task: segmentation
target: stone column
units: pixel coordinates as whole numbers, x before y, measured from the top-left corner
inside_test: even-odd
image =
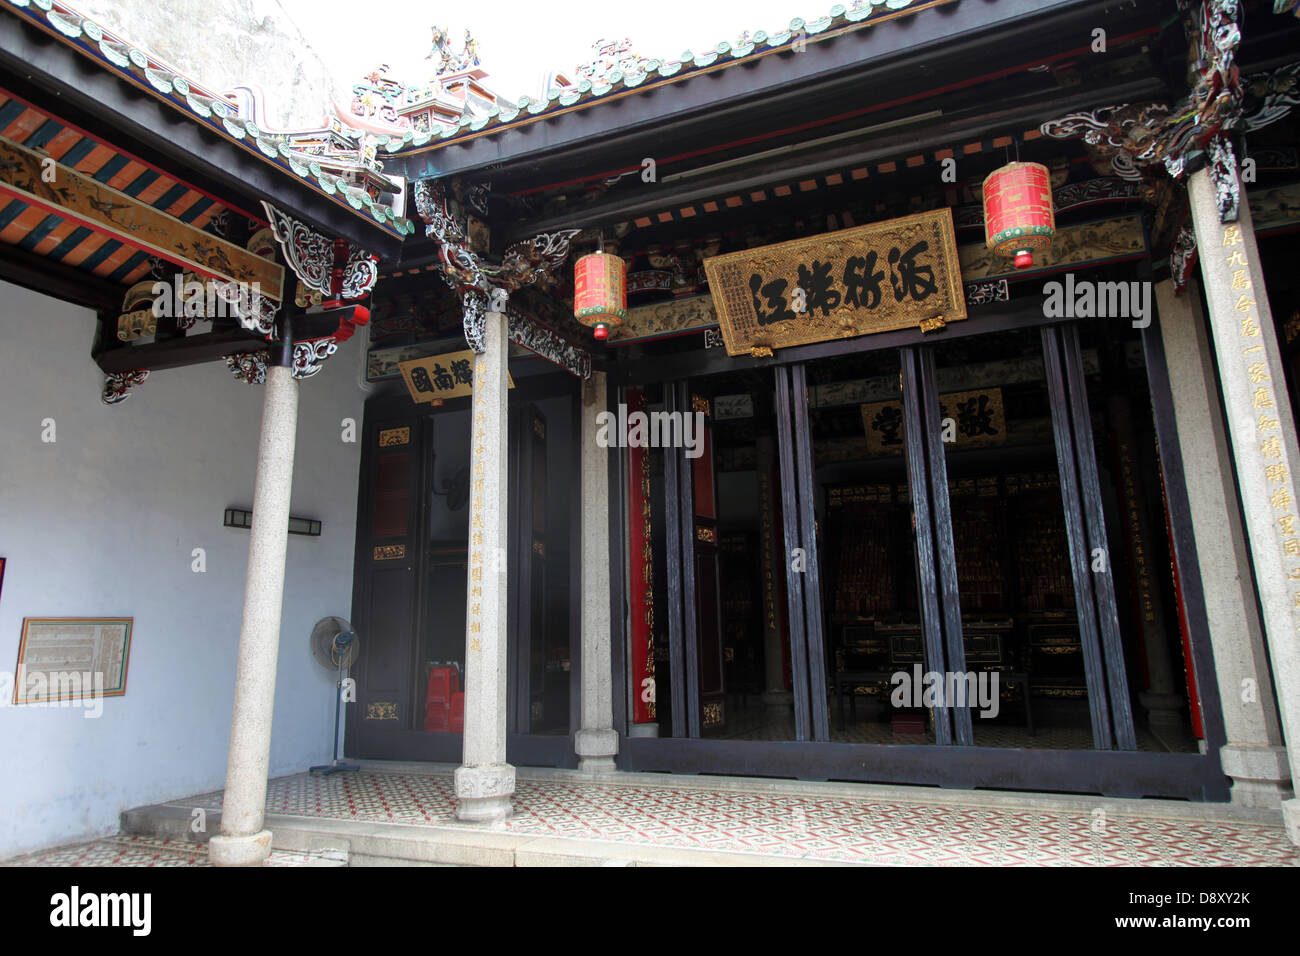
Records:
[[[289,366],[273,366],[267,371],[253,504],[253,510],[225,790],[220,833],[209,840],[209,861],[218,866],[261,865],[271,850],[271,832],[263,829],[284,583],[298,407],[298,385]]]
[[[784,573],[783,537],[777,531],[776,507],[779,494],[779,484],[775,477],[776,471],[775,438],[769,435],[761,435],[756,438],[755,466],[759,490],[759,506],[762,588],[761,597],[764,626],[764,660],[765,680],[763,697],[764,707],[773,717],[791,716],[794,696],[784,686],[784,654],[781,625],[783,611],[778,600],[779,576]]]
[[[1193,278],[1183,296],[1176,296],[1171,279],[1157,284],[1158,327],[1164,346],[1190,508],[1227,741],[1219,756],[1225,773],[1233,779],[1232,800],[1243,806],[1277,808],[1291,794],[1290,775],[1273,696],[1264,636],[1253,591],[1249,551],[1241,521],[1230,464],[1231,454],[1220,407],[1213,352],[1201,306],[1198,282]]]
[[[500,822],[510,815],[515,784],[515,768],[506,762],[507,668],[507,418],[508,407],[507,344],[507,315],[502,311],[483,311],[483,352],[475,356],[471,438],[471,494],[468,560],[464,730],[462,764],[455,772],[455,790],[458,802],[457,818],[467,822]]]
[[[581,569],[581,727],[575,735],[575,749],[579,759],[579,769],[587,772],[614,771],[619,742],[617,732],[613,729],[609,545],[609,449],[599,446],[597,415],[606,410],[606,373],[594,372],[584,386],[581,422],[581,538],[582,542]]]
[[[1189,196],[1216,355],[1247,532],[1250,543],[1294,794],[1300,765],[1300,493],[1297,485],[1300,451],[1286,385],[1282,359],[1268,300],[1249,208],[1242,188],[1239,222],[1221,224],[1209,168],[1190,175]],[[1294,795],[1281,804],[1289,838],[1300,845],[1300,801]]]

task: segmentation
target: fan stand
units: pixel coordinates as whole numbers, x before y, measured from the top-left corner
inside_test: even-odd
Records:
[[[336,687],[336,710],[334,727],[333,750],[333,757],[330,764],[313,766],[308,769],[310,773],[321,773],[327,776],[340,772],[356,772],[360,770],[360,766],[340,762],[338,748],[340,717],[343,705],[341,692],[344,679],[344,669],[343,665],[344,655],[340,655],[339,664],[339,677]]]

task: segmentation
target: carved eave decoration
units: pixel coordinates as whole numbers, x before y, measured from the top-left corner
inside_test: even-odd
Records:
[[[1108,159],[1116,176],[1139,181],[1145,168],[1161,165],[1176,180],[1208,163],[1215,167],[1215,179],[1223,184],[1219,194],[1220,217],[1225,222],[1236,221],[1239,198],[1234,175],[1235,153],[1227,136],[1240,131],[1244,91],[1234,59],[1240,39],[1238,0],[1205,0],[1201,6],[1196,47],[1199,57],[1194,88],[1174,107],[1159,103],[1140,105],[1123,104],[1070,115],[1042,124],[1043,135],[1063,140],[1078,137]]]
[[[1082,138],[1091,155],[1106,158],[1117,177],[1138,182],[1145,173],[1161,166],[1175,180],[1208,166],[1215,187],[1220,219],[1224,224],[1237,221],[1241,197],[1233,139],[1282,119],[1300,102],[1300,62],[1243,79],[1234,61],[1241,40],[1239,0],[1202,0],[1195,27],[1193,49],[1196,60],[1190,67],[1195,80],[1190,93],[1172,107],[1162,103],[1117,105],[1070,115],[1042,124],[1042,134],[1058,139]],[[1181,287],[1195,262],[1194,240],[1186,223],[1174,239],[1172,252],[1174,280]],[[1182,8],[1189,12],[1190,3],[1183,0]]]
[[[101,398],[104,404],[113,405],[123,402],[130,397],[131,389],[140,385],[149,377],[149,371],[145,369],[138,369],[129,371],[107,374]]]
[[[378,277],[378,258],[357,245],[342,239],[333,240],[263,200],[274,241],[280,246],[283,257],[298,280],[297,303],[310,302],[331,309],[343,307],[348,302],[358,302],[370,296]],[[311,340],[294,342],[292,363],[293,375],[300,379],[311,377],[319,371],[324,361],[336,352],[340,342],[345,341],[369,320],[369,309],[360,305],[340,309],[340,325],[333,335]],[[241,378],[240,369],[232,366],[237,378]]]
[[[499,265],[485,261],[471,247],[468,231],[453,213],[445,185],[437,180],[420,180],[414,185],[417,208],[426,225],[426,234],[437,242],[441,273],[462,298],[465,339],[476,354],[484,352],[484,327],[487,311],[507,312],[510,339],[544,356],[584,379],[590,376],[590,354],[506,307],[509,295],[527,285],[544,282],[567,258],[571,241],[581,230],[571,229],[540,235],[508,246]],[[485,196],[474,195],[475,208],[484,213]]]

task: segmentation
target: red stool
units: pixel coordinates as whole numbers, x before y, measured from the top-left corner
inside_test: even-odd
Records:
[[[457,692],[452,695],[450,710],[449,721],[449,730],[454,733],[459,733],[463,732],[464,719],[464,693]]]
[[[458,676],[452,667],[435,667],[430,670],[425,703],[424,730],[430,732],[447,732],[449,712],[453,693],[458,689]]]

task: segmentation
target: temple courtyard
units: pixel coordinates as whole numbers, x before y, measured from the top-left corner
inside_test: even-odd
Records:
[[[451,865],[516,866],[555,865],[697,865],[1070,866],[1298,866],[1300,854],[1273,815],[1229,805],[758,779],[623,773],[592,776],[572,771],[519,768],[513,816],[495,827],[457,823],[451,765],[369,762],[358,772],[322,776],[303,773],[271,780],[267,800],[267,825],[274,837],[270,866]],[[206,837],[220,830],[221,791],[124,812],[121,833],[91,842],[44,851],[5,861],[16,866],[207,866]]]

